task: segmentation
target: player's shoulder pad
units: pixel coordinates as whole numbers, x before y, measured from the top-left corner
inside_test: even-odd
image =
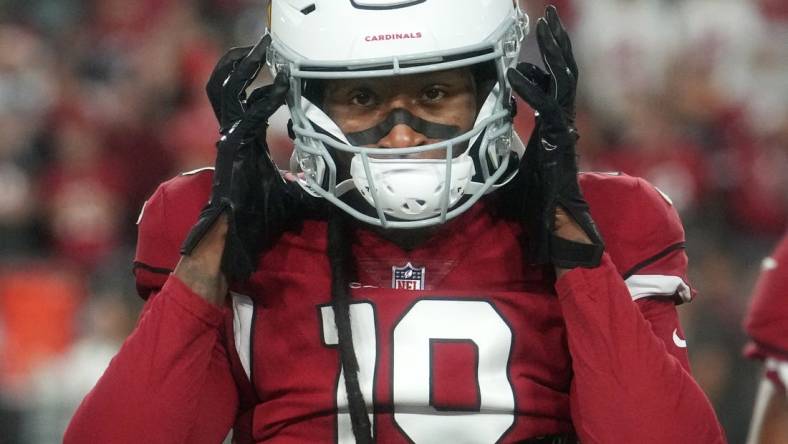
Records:
[[[578,176],[581,189],[589,205],[592,216],[605,242],[605,247],[622,276],[629,284],[641,278],[633,275],[668,276],[673,280],[680,279],[681,288],[686,290],[681,299],[689,300],[690,294],[686,281],[685,233],[680,218],[669,197],[646,180],[621,173],[583,173]],[[679,252],[681,257],[662,260]]]
[[[161,184],[143,206],[137,222],[138,228],[138,235],[134,265],[134,270],[138,291],[143,298],[147,298],[150,292],[160,289],[180,259],[180,245],[190,229],[197,220],[202,209],[208,200],[213,176],[213,168],[205,168],[181,174]]]

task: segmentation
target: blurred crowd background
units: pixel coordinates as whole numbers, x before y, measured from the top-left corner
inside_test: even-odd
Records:
[[[138,212],[158,183],[183,171],[213,164],[217,126],[203,88],[216,60],[229,47],[255,43],[265,26],[265,0],[0,0],[0,443],[56,443],[72,413],[134,325],[141,304],[135,293],[131,270]],[[626,172],[647,178],[671,196],[686,225],[692,285],[700,291],[697,300],[680,308],[695,375],[712,401],[732,443],[744,442],[760,367],[740,357],[745,338],[740,326],[760,263],[786,229],[788,218],[788,2],[781,0],[561,0],[555,2],[571,31],[581,70],[579,121],[582,169]],[[280,114],[271,127],[280,131],[270,136],[276,159],[285,167],[291,145],[283,128],[288,116]],[[521,1],[533,19],[542,14],[544,1]],[[523,58],[535,60],[538,50],[529,38]],[[532,124],[527,113],[520,113],[518,125],[527,132]]]

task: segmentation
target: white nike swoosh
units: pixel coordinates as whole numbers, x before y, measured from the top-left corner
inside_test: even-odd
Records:
[[[677,329],[674,329],[672,338],[675,345],[680,348],[686,348],[687,346],[686,340],[682,339],[678,336]]]

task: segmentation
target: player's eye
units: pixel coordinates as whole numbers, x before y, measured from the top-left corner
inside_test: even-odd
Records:
[[[368,89],[359,89],[352,92],[350,96],[350,102],[354,105],[364,107],[369,107],[374,106],[377,102],[377,98],[373,92]]]
[[[428,102],[435,102],[439,101],[447,95],[446,90],[436,85],[435,86],[431,86],[423,90],[422,99]]]

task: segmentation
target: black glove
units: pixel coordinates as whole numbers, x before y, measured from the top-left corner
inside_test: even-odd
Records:
[[[264,62],[265,54],[271,38],[266,35],[254,48],[236,48],[229,51],[217,64],[206,87],[208,96],[220,122],[221,137],[217,143],[217,156],[210,200],[201,213],[198,221],[192,228],[181,248],[182,255],[189,255],[221,215],[227,213],[229,226],[220,269],[232,280],[245,280],[255,270],[259,253],[270,246],[299,212],[304,193],[297,184],[285,181],[270,157],[265,139],[268,118],[284,103],[290,85],[284,74],[278,75],[272,84],[257,89],[247,98],[245,90],[256,77]]]
[[[249,55],[254,46],[232,47],[219,60],[213,70],[206,87],[206,92],[215,115],[221,127],[220,131],[224,135],[225,125],[231,122],[230,116],[226,116],[222,119],[222,109],[224,91],[223,87],[224,83],[237,67],[238,63],[248,55]],[[240,97],[239,100],[244,100]]]
[[[544,18],[539,18],[537,25],[537,40],[544,63],[549,74],[532,64],[522,63],[507,72],[507,77],[514,91],[538,113],[536,128],[529,141],[521,167],[521,182],[526,188],[524,215],[530,232],[531,260],[538,264],[551,263],[559,268],[592,267],[599,265],[604,248],[604,244],[589,212],[589,208],[580,190],[577,179],[576,144],[579,137],[574,126],[575,110],[574,104],[578,75],[578,70],[572,54],[571,43],[554,7],[549,5]],[[567,240],[554,235],[556,211],[558,207],[562,208],[575,220],[591,241],[591,245]]]

